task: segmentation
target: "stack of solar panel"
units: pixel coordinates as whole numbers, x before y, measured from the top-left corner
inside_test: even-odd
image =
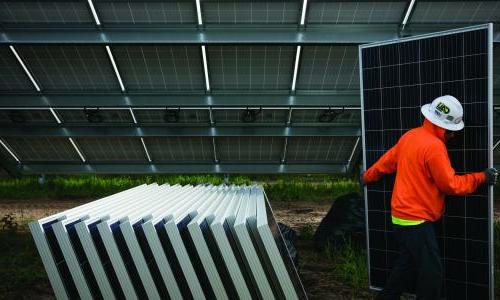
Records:
[[[263,189],[258,186],[175,186],[151,184],[136,187],[31,223],[30,229],[57,298],[152,299],[168,298],[173,299],[252,299],[304,299],[306,295],[273,216]]]

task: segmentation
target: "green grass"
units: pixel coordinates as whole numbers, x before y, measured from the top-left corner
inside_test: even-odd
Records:
[[[368,286],[368,274],[367,267],[366,250],[360,247],[355,246],[347,242],[344,248],[337,250],[332,250],[328,247],[324,252],[325,256],[331,261],[334,266],[332,272],[334,278],[356,289],[366,289]]]
[[[99,176],[87,175],[73,176],[47,176],[45,184],[39,184],[37,177],[30,176],[18,178],[5,178],[0,180],[0,198],[19,199],[62,199],[91,198],[100,197],[118,192],[145,183],[151,183],[156,182],[160,184],[168,183],[173,184],[202,184],[202,183],[219,185],[225,182],[223,176],[207,175],[169,175],[147,176],[123,176],[105,175]],[[240,176],[235,176],[230,178],[230,183],[235,184],[250,184],[250,179]]]
[[[147,176],[143,175],[131,176],[105,175],[100,176],[88,175],[73,176],[47,176],[44,185],[39,184],[37,177],[31,176],[16,178],[6,178],[0,179],[0,199],[34,200],[39,199],[91,199],[106,196],[144,183],[175,184],[224,184],[224,177],[219,175],[165,175]],[[230,176],[228,183],[237,185],[259,183],[263,185],[269,198],[273,201],[330,201],[337,197],[354,190],[360,190],[357,182],[351,179],[324,175],[320,176],[303,176],[285,175],[283,176],[269,176],[269,180],[265,180],[265,176]]]
[[[40,285],[47,286],[48,282],[46,274],[31,236],[27,231],[0,231],[0,298],[11,299],[24,299],[26,291],[34,291],[35,287]]]
[[[297,179],[280,179],[272,183],[266,184],[264,186],[267,195],[271,200],[284,201],[298,201],[319,202],[327,200],[331,200],[348,193],[355,191],[360,192],[359,185],[356,181],[346,178],[332,178],[332,179],[319,182],[313,182]]]

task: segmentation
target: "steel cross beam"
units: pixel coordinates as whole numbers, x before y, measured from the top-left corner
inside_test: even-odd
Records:
[[[108,163],[81,164],[73,163],[54,163],[33,163],[19,164],[17,167],[17,172],[24,175],[33,174],[72,174],[81,173],[104,174],[134,174],[157,173],[191,174],[202,173],[210,173],[233,174],[237,173],[254,174],[287,173],[345,173],[347,169],[346,164],[340,163],[306,163],[300,164],[296,163],[292,164],[266,163],[245,163],[233,164],[229,163],[213,164],[183,164],[161,163],[128,163],[124,162]]]
[[[278,137],[303,136],[360,136],[360,127],[355,125],[347,126],[339,126],[335,125],[325,126],[294,126],[290,127],[280,126],[254,126],[250,125],[242,126],[219,126],[215,127],[205,126],[163,125],[165,126],[138,126],[134,124],[128,125],[107,125],[102,123],[98,125],[74,126],[42,125],[20,125],[4,126],[0,127],[0,137],[17,137],[21,136],[28,137],[158,137],[199,136],[211,137],[224,136],[274,136]]]
[[[161,94],[149,93],[113,94],[96,94],[92,93],[84,94],[10,94],[6,93],[0,94],[0,107],[50,107],[57,108],[64,107],[68,108],[97,107],[186,107],[223,107],[238,106],[287,107],[292,106],[296,107],[325,106],[360,106],[359,94],[357,90],[351,91],[347,90],[318,94],[298,94],[294,95],[284,94],[257,93],[253,94],[236,93],[232,94]]]
[[[400,33],[399,24],[337,24],[333,25],[320,25],[316,26],[310,25],[305,28],[300,28],[296,26],[273,26],[259,27],[239,26],[241,27],[207,26],[200,28],[193,27],[159,28],[109,27],[105,28],[89,27],[59,28],[8,28],[0,31],[0,44],[8,45],[27,44],[99,44],[103,45],[126,44],[180,44],[184,45],[239,44],[261,44],[272,45],[287,44],[292,45],[343,44],[359,44],[399,38],[400,34],[407,35],[413,35],[455,28],[464,27],[464,24],[412,24],[407,26],[402,34]],[[495,42],[500,42],[500,35],[497,31],[494,38]]]

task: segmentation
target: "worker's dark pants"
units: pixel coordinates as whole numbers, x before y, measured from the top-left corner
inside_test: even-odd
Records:
[[[421,224],[413,226],[405,226],[393,225],[395,237],[399,245],[400,251],[400,255],[396,261],[384,288],[377,297],[377,299],[400,299],[401,294],[415,285],[416,291],[417,299],[428,300],[440,299],[442,283],[442,267],[440,257],[440,253],[435,234],[433,224],[429,222],[425,222]]]

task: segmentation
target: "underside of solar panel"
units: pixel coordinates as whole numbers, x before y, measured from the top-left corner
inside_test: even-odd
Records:
[[[306,295],[277,225],[263,189],[259,186],[165,185],[145,184],[30,223],[31,232],[57,299],[305,299]]]
[[[421,126],[423,119],[420,109],[423,105],[442,95],[453,95],[463,104],[465,128],[447,145],[450,161],[457,174],[477,172],[493,166],[493,121],[492,26],[487,24],[443,32],[360,46],[360,59],[364,168],[368,168],[397,143],[400,136],[410,129]],[[448,299],[493,299],[493,188],[484,185],[468,196],[446,196],[445,214],[435,225],[436,232],[443,268],[443,296]],[[370,286],[375,289],[383,288],[398,255],[398,247],[393,235],[391,220],[391,195],[394,183],[394,176],[385,176],[380,182],[365,187],[365,201],[367,225],[368,258]]]

